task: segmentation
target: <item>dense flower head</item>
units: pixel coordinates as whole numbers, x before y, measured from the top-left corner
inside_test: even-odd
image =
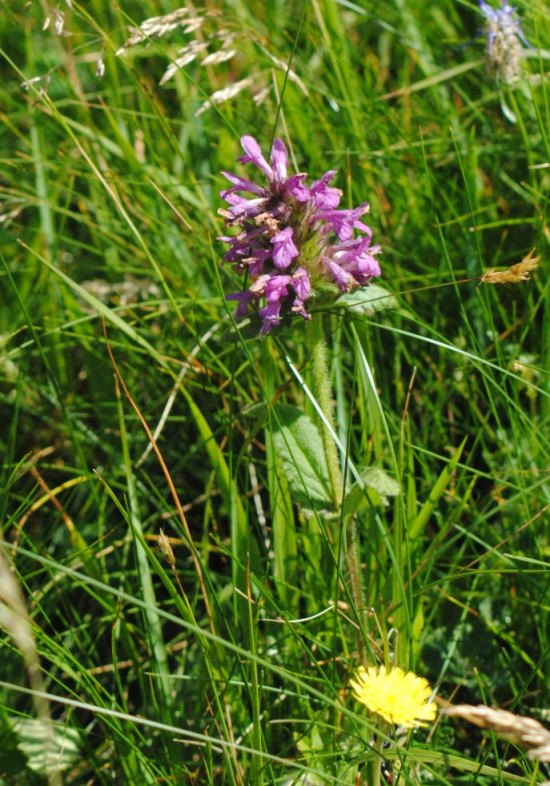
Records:
[[[521,75],[522,44],[529,48],[529,44],[524,35],[515,8],[506,1],[502,0],[500,8],[495,8],[483,0],[479,0],[479,7],[485,18],[485,31],[487,35],[487,41],[486,52],[488,69],[497,81],[508,83],[515,81]]]
[[[381,249],[376,245],[371,245],[372,229],[360,219],[369,211],[367,202],[354,209],[337,209],[343,192],[330,185],[335,173],[332,169],[308,186],[306,173],[290,174],[286,147],[280,139],[274,139],[269,162],[265,159],[257,141],[252,136],[243,136],[240,141],[245,154],[238,161],[256,166],[266,179],[262,185],[229,172],[222,172],[231,185],[220,193],[230,207],[219,211],[228,227],[238,227],[240,231],[235,235],[219,238],[231,246],[224,256],[238,272],[247,274],[248,289],[226,296],[237,302],[236,319],[256,310],[262,321],[261,333],[266,334],[277,326],[283,317],[297,314],[306,319],[311,318],[305,304],[315,294],[328,286],[335,292],[345,292],[355,287],[367,285],[372,278],[380,275],[380,268],[376,259]]]
[[[431,691],[429,684],[426,680],[410,672],[405,672],[397,666],[387,671],[385,666],[367,668],[361,667],[356,671],[355,680],[350,681],[356,698],[372,712],[380,716],[390,723],[410,728],[424,725],[436,717],[437,707],[434,702],[429,702]]]

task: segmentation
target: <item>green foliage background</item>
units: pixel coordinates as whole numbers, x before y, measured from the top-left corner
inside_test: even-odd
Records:
[[[541,719],[547,709],[550,307],[547,261],[550,170],[548,72],[550,17],[543,0],[518,4],[524,31],[533,48],[525,51],[522,78],[512,85],[496,85],[485,72],[482,14],[472,2],[387,0],[380,2],[214,2],[188,10],[203,23],[196,32],[173,31],[117,55],[132,26],[178,7],[168,2],[4,2],[0,13],[0,293],[0,509],[6,557],[24,597],[61,748],[56,755],[66,784],[214,783],[219,784],[359,783],[369,755],[370,723],[348,693],[362,634],[373,662],[385,655],[429,678],[445,700],[492,704]],[[359,468],[380,466],[400,483],[401,494],[387,506],[365,504],[358,519],[369,628],[359,632],[341,555],[339,524],[317,506],[307,515],[276,447],[281,426],[270,407],[277,402],[299,408],[323,427],[298,378],[310,381],[306,330],[301,322],[262,342],[236,337],[223,296],[242,284],[222,259],[221,170],[235,171],[241,135],[253,134],[266,152],[274,135],[285,138],[297,170],[316,176],[335,168],[345,207],[369,201],[375,241],[382,245],[383,285],[397,297],[397,308],[352,321],[329,311],[336,421],[349,461]],[[521,750],[444,720],[400,745],[402,781],[493,783],[514,775],[536,783],[536,769]],[[42,784],[56,768],[43,762],[45,726],[24,725],[38,713],[27,693],[29,663],[8,613],[2,645],[1,783]],[[214,52],[231,33],[235,57],[223,63],[202,63],[202,54],[161,87],[159,82],[178,50],[195,38]],[[494,288],[478,282],[485,269],[519,262],[534,247],[542,264],[529,283]],[[197,114],[208,98],[245,79],[251,82],[241,92]],[[153,432],[169,404],[158,442],[165,470],[149,446],[143,420]],[[176,565],[172,568],[157,546],[161,528],[171,540]],[[9,583],[1,590],[6,608],[15,608]]]

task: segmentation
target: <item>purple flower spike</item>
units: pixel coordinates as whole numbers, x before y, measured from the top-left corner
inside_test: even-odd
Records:
[[[270,239],[274,247],[273,254],[273,264],[279,269],[287,268],[291,263],[293,258],[299,256],[299,251],[292,239],[293,231],[290,226],[279,232]]]
[[[487,36],[486,54],[488,70],[493,77],[499,82],[512,83],[521,77],[522,43],[525,47],[531,48],[523,33],[516,9],[505,0],[502,0],[500,8],[495,8],[483,0],[479,0],[479,7],[486,20],[484,31]]]
[[[227,172],[222,172],[231,185],[220,193],[229,208],[219,210],[227,226],[239,228],[238,234],[218,238],[230,246],[224,257],[238,272],[247,274],[247,289],[227,296],[228,300],[237,301],[236,320],[254,311],[262,319],[261,334],[265,335],[278,326],[282,319],[296,314],[305,319],[311,318],[306,306],[311,298],[329,290],[333,297],[355,287],[367,285],[371,279],[380,275],[380,268],[376,259],[381,250],[379,246],[371,246],[372,229],[360,219],[369,211],[366,202],[355,209],[337,209],[343,192],[329,185],[336,173],[331,170],[308,186],[306,173],[288,174],[288,153],[281,139],[274,139],[269,162],[265,159],[257,141],[252,136],[242,136],[241,143],[245,154],[239,159],[242,163],[255,165],[267,179],[267,184],[259,185],[243,177]]]

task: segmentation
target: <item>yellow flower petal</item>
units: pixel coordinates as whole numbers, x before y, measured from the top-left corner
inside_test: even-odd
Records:
[[[431,692],[430,686],[426,679],[396,667],[386,671],[385,666],[368,668],[360,667],[350,682],[356,698],[372,712],[380,716],[390,723],[407,727],[415,727],[424,725],[436,717],[437,709],[435,702],[428,702]]]

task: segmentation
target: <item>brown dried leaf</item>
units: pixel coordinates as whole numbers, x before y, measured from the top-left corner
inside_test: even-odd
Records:
[[[488,269],[480,278],[481,283],[496,284],[502,284],[509,283],[516,284],[528,280],[531,272],[539,266],[540,257],[533,257],[534,247],[523,260],[502,271],[492,268]]]

